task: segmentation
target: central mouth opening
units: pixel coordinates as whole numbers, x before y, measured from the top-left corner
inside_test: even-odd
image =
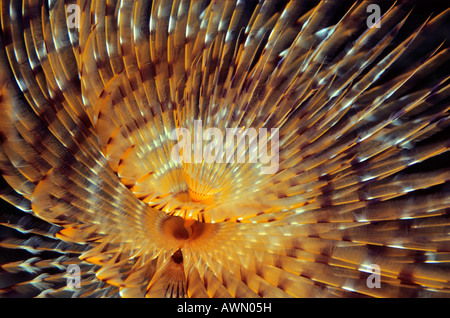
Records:
[[[185,219],[181,217],[177,216],[171,216],[165,220],[162,226],[162,230],[168,235],[173,238],[177,240],[184,241],[194,239],[200,236],[204,231],[205,224],[192,219]]]

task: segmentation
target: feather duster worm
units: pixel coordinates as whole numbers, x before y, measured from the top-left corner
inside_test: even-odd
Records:
[[[369,9],[369,1],[227,1],[1,0],[0,103],[0,167],[4,180],[0,196],[18,209],[3,208],[0,214],[0,296],[5,297],[113,297],[425,297],[450,295],[449,170],[445,160],[449,144],[449,84],[448,12],[445,8],[423,13],[420,4],[385,2]],[[199,153],[215,138],[204,132],[227,132],[236,143],[224,157],[216,150],[211,161]],[[275,169],[269,174],[260,169],[276,155]],[[192,138],[183,141],[176,129],[185,129]],[[257,139],[250,132],[267,132]],[[79,278],[70,282],[74,272]],[[267,143],[255,143],[264,137]]]

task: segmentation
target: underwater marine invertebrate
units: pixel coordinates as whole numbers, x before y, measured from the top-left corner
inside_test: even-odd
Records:
[[[0,248],[10,251],[25,250],[2,261],[2,295],[58,296],[189,297],[358,297],[415,297],[448,296],[450,244],[448,229],[448,166],[442,163],[449,146],[448,135],[449,112],[448,49],[445,29],[449,11],[443,9],[419,21],[407,3],[385,3],[379,25],[369,27],[366,1],[344,4],[332,1],[57,1],[1,1],[2,35],[0,113],[0,166],[5,182],[1,196],[22,211],[2,211]],[[203,129],[245,131],[277,128],[277,142],[265,150],[277,159],[276,170],[268,174],[261,171],[264,160],[238,162],[239,150],[232,161],[174,160],[173,150],[179,140],[172,134],[177,127],[193,131],[199,122]],[[67,266],[79,266],[79,286],[67,284]],[[367,282],[375,267],[381,288]],[[194,157],[197,141],[188,143]],[[271,142],[276,134],[266,133]]]

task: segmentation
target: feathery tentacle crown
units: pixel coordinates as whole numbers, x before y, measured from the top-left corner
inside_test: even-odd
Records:
[[[423,18],[407,3],[384,2],[375,6],[383,12],[377,24],[370,24],[369,1],[227,1],[1,0],[0,103],[0,168],[5,181],[0,196],[18,208],[0,211],[0,296],[153,297],[405,297],[450,296],[450,259],[448,166],[442,164],[449,146],[449,74],[448,21],[449,10],[437,10]],[[214,138],[219,144],[230,135],[254,131],[259,135],[244,135],[244,153],[237,146],[223,156],[217,147],[212,161],[200,153]],[[80,286],[67,285],[68,265],[80,268]],[[375,264],[380,286],[367,283]],[[268,164],[276,165],[272,173],[263,173]],[[266,137],[266,145],[255,142]]]

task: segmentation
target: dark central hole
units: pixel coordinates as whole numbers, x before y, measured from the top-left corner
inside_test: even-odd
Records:
[[[188,230],[185,226],[184,219],[180,217],[174,216],[172,216],[167,219],[164,223],[163,227],[165,232],[167,233],[176,239],[181,240],[185,240],[189,238],[190,234]]]
[[[178,227],[173,229],[173,235],[176,239],[185,240],[189,238],[190,237],[189,233],[186,228],[182,227]]]
[[[173,261],[177,264],[179,264],[183,262],[183,257],[182,253],[180,249],[178,249],[172,256]]]
[[[196,240],[198,239],[207,233],[212,233],[217,226],[216,224],[209,224],[201,222],[191,219],[185,219],[181,217],[177,216],[167,216],[167,218],[162,222],[161,227],[161,231],[166,235],[179,241]]]
[[[162,227],[162,230],[169,235],[178,240],[186,240],[195,237],[199,236],[203,231],[204,225],[199,223],[198,221],[190,220],[186,220],[180,217],[176,216],[171,216],[165,220]]]

